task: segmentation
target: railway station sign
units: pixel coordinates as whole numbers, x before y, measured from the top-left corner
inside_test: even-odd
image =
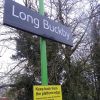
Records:
[[[36,35],[49,39],[62,43],[68,45],[72,46],[72,35],[70,29],[70,28],[65,26],[60,23],[56,22],[52,20],[51,20],[45,16],[40,15],[39,13],[32,10],[15,2],[16,1],[9,0],[5,0],[4,11],[4,19],[3,23],[6,25],[22,30],[33,34]]]
[[[44,86],[36,85],[38,86],[33,86],[33,95],[34,99],[32,100],[62,100],[62,95],[61,86],[59,85],[52,85]]]

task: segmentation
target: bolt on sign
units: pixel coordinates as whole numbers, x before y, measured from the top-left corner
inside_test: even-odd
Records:
[[[61,86],[59,85],[51,85],[45,86],[41,86],[37,85],[39,86],[33,86],[33,95],[34,99],[32,100],[62,100],[62,95]]]
[[[72,46],[72,35],[70,30],[71,29],[61,24],[49,19],[49,18],[46,17],[41,15],[38,13],[26,7],[19,4],[14,1],[10,0],[5,0],[4,11],[4,24],[15,28],[20,29],[27,32],[43,37],[45,37],[45,38],[53,40],[64,44]]]

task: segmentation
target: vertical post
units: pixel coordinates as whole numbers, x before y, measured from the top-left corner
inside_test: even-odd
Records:
[[[40,46],[41,60],[41,75],[42,85],[48,85],[48,80],[47,67],[47,61],[46,48],[46,42],[44,38],[40,38]],[[44,15],[44,0],[39,0],[39,13],[42,15]]]

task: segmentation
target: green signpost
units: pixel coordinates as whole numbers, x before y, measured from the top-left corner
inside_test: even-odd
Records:
[[[47,61],[46,48],[46,43],[45,39],[41,37],[40,40],[40,46],[41,60],[41,75],[42,85],[48,85],[48,80],[47,67]],[[44,15],[44,0],[39,0],[39,13],[42,15]]]
[[[34,98],[34,100],[38,100],[38,94],[42,99],[40,100],[44,100],[43,97],[44,95],[44,98],[49,98],[45,100],[51,100],[50,98],[52,98],[52,100],[58,100],[62,100],[61,90],[61,86],[48,86],[48,78],[47,63],[46,46],[46,39],[45,41],[44,36],[45,38],[53,40],[67,45],[72,46],[72,35],[70,29],[59,23],[53,21],[49,19],[44,16],[44,0],[39,0],[39,14],[36,12],[32,11],[32,10],[17,3],[11,0],[5,0],[4,13],[4,22],[3,20],[4,25],[10,26],[14,28],[20,29],[27,32],[40,36],[41,36],[40,41],[40,45],[41,63],[41,77],[42,85],[43,87],[40,86],[34,87],[34,94],[36,98]],[[41,90],[43,91],[39,91],[39,89]],[[53,28],[53,30],[50,29]],[[36,88],[36,92],[35,90]]]

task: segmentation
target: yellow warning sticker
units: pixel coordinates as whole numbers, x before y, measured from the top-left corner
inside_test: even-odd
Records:
[[[34,99],[32,100],[62,100],[62,95],[61,86],[59,85],[46,85],[48,86],[35,85],[37,86],[33,86],[33,95]]]

